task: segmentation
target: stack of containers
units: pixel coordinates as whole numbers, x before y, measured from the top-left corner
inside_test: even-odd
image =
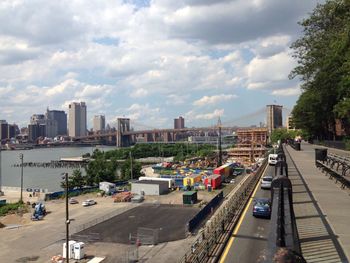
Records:
[[[192,186],[196,183],[201,181],[201,175],[197,174],[193,174],[188,176],[183,179],[183,186]]]
[[[217,189],[221,186],[222,182],[222,176],[217,174],[216,174],[209,176],[204,179],[204,183],[206,187],[206,188],[210,188],[207,186],[209,186],[213,189]]]

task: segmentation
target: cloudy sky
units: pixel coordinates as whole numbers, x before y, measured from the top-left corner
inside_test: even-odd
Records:
[[[184,115],[188,127],[214,125],[220,115],[224,124],[237,125],[256,124],[264,120],[263,110],[266,104],[278,103],[291,110],[300,93],[298,80],[288,80],[288,74],[295,65],[291,55],[290,44],[301,35],[301,27],[296,24],[313,9],[319,1],[313,0],[132,0],[64,0],[58,1],[36,0],[0,0],[0,118],[23,126],[28,123],[31,114],[44,112],[47,108],[67,111],[68,104],[73,101],[83,101],[87,102],[89,125],[94,114],[105,114],[107,122],[112,123],[119,116],[130,117],[134,124],[144,128],[171,127],[176,116]]]

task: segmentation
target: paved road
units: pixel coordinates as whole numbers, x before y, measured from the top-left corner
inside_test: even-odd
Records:
[[[225,250],[221,259],[220,258],[220,263],[236,263],[243,262],[247,263],[254,262],[254,263],[258,262],[260,257],[264,254],[267,246],[267,240],[269,232],[270,226],[270,219],[256,218],[252,216],[252,203],[254,202],[249,201],[249,205],[243,213],[243,216],[237,226],[232,236],[229,241],[228,245]],[[257,187],[250,200],[252,200],[257,197],[270,197],[270,191],[260,189],[260,182]],[[273,172],[274,167],[267,166],[264,174]]]

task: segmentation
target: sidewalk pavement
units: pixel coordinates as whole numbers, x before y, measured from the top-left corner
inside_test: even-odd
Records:
[[[315,165],[315,149],[321,146],[302,143],[300,152],[286,145],[289,176],[293,184],[293,204],[296,216],[296,220],[303,253],[308,262],[349,262],[350,256],[350,191],[347,189],[341,189],[340,184],[336,184],[321,172]],[[337,149],[329,149],[329,152],[341,154]],[[288,152],[291,158],[289,160]]]

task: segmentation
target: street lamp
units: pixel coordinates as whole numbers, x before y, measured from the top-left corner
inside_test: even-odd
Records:
[[[69,248],[70,250],[69,243],[69,226],[70,222],[69,217],[68,200],[68,173],[63,173],[65,181],[65,192],[66,210],[66,222],[65,220],[66,228],[66,262],[69,263]]]
[[[23,155],[21,152],[19,155],[21,162],[21,180],[20,189],[21,187],[20,192],[20,203],[23,203]]]

